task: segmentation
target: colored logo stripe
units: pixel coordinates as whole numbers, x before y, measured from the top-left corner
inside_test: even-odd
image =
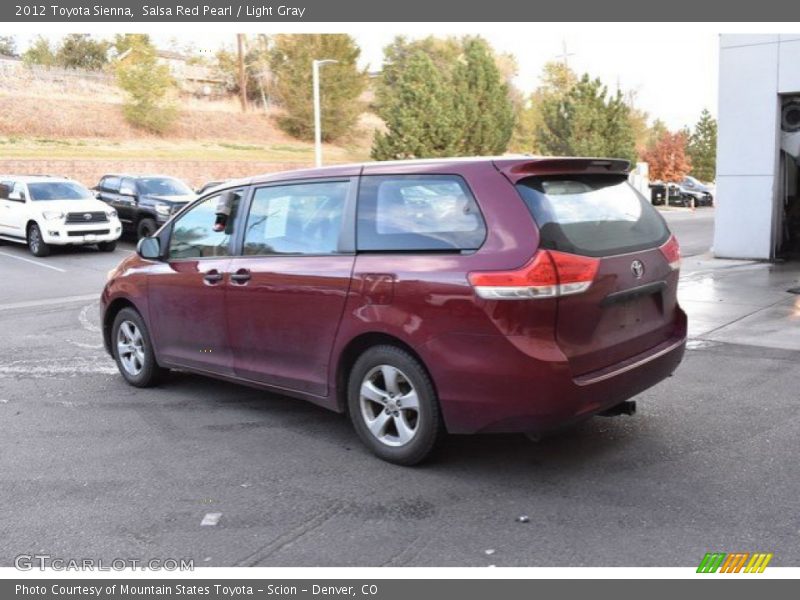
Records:
[[[703,559],[697,569],[696,573],[715,573],[718,571],[721,573],[763,573],[773,556],[773,553],[706,553]]]

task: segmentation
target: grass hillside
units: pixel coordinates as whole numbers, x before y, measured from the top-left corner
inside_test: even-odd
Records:
[[[123,119],[121,98],[114,88],[88,87],[84,94],[78,86],[56,89],[44,81],[32,86],[7,86],[0,93],[0,159],[31,160],[33,165],[39,160],[104,160],[247,161],[313,164],[313,144],[296,140],[281,131],[275,124],[276,113],[254,112],[242,113],[234,99],[213,102],[191,99],[182,100],[180,117],[167,137],[155,137],[134,128]],[[326,162],[345,162],[367,160],[372,130],[377,126],[375,117],[364,115],[361,124],[348,140],[336,145],[326,144],[324,151]]]

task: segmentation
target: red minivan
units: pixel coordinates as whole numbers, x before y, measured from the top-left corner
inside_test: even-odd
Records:
[[[226,183],[184,208],[112,272],[102,295],[104,343],[128,383],[141,387],[153,385],[165,370],[175,368],[264,388],[348,413],[360,438],[378,456],[394,463],[415,464],[427,457],[445,433],[510,432],[540,433],[596,414],[621,412],[629,399],[670,375],[682,360],[688,322],[676,299],[680,248],[660,215],[627,182],[626,160],[549,158],[473,158],[373,163],[286,172]],[[221,195],[231,210],[223,226],[215,225]]]

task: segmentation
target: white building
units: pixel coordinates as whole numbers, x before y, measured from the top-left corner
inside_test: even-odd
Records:
[[[798,198],[798,157],[800,153],[800,35],[758,34],[721,35],[720,44],[719,115],[714,253],[717,257],[734,258],[772,259],[791,250],[800,251],[800,202]]]

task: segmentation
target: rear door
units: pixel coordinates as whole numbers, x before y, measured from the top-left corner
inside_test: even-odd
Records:
[[[541,248],[597,260],[596,276],[586,291],[559,297],[556,333],[558,343],[568,358],[574,375],[579,375],[605,368],[657,346],[673,337],[678,313],[676,295],[678,278],[677,263],[670,265],[669,251],[677,252],[677,246],[663,219],[648,202],[628,184],[624,175],[577,174],[526,178],[517,183],[517,187],[539,228]]]
[[[354,220],[356,179],[348,177],[256,186],[252,193],[244,231],[241,254],[232,260],[226,302],[230,336],[236,375],[250,380],[321,396],[327,395],[330,356],[349,290],[354,260]]]

